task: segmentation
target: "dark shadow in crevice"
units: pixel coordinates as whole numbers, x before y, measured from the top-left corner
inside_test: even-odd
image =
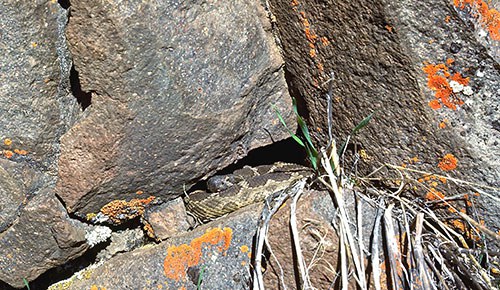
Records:
[[[76,98],[82,109],[84,112],[86,108],[91,105],[91,92],[87,92],[82,90],[79,77],[79,74],[74,65],[73,65],[70,72],[70,80],[71,90],[74,97]]]
[[[261,165],[269,165],[278,162],[293,163],[308,166],[306,159],[305,150],[291,138],[289,138],[284,140],[272,143],[272,144],[255,149],[248,152],[247,156],[232,164],[216,172],[213,176],[229,174],[246,166],[251,166],[253,167]],[[191,187],[188,192],[191,192],[195,190],[206,190],[206,180],[201,180]]]
[[[309,116],[309,112],[307,109],[307,107],[303,96],[300,92],[299,88],[295,85],[295,81],[294,80],[295,76],[290,72],[286,69],[286,65],[284,70],[285,76],[285,78],[290,96],[296,100],[297,108],[297,110],[300,116],[301,116],[306,120],[308,120]]]
[[[71,5],[69,0],[58,0],[58,4],[64,9],[68,9]]]

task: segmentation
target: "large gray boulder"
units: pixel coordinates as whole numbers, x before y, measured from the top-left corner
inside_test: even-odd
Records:
[[[76,1],[71,3],[71,15],[67,32],[68,41],[81,82],[82,90],[92,92],[91,104],[85,112],[85,116],[61,138],[61,155],[59,162],[58,194],[64,201],[69,211],[84,214],[97,211],[105,204],[116,199],[131,199],[137,191],[145,194],[168,198],[182,194],[184,188],[245,156],[249,150],[287,137],[270,105],[274,103],[284,112],[290,112],[290,101],[281,67],[282,62],[269,29],[269,23],[262,6],[254,1],[186,2],[158,2],[154,4],[146,1],[131,2],[113,1]]]

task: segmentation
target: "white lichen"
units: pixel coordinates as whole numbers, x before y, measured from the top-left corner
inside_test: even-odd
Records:
[[[463,94],[468,96],[473,95],[474,92],[473,91],[471,87],[469,86],[465,86],[462,93],[463,93]]]
[[[452,79],[449,83],[449,84],[452,89],[454,93],[458,93],[463,91],[464,87],[463,85],[453,80]]]
[[[90,247],[94,247],[96,245],[105,241],[109,238],[111,237],[112,230],[108,227],[104,226],[97,226],[93,227],[89,230],[87,230],[85,237]]]

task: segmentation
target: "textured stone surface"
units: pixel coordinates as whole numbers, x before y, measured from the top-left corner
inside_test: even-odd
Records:
[[[144,216],[145,221],[151,226],[151,234],[155,239],[164,240],[187,231],[191,226],[189,222],[184,203],[181,197],[179,197],[171,201],[146,209]]]
[[[348,157],[356,149],[361,156],[357,167],[360,173],[367,173],[385,163],[397,165],[410,164],[410,158],[416,157],[411,164],[412,168],[464,179],[472,182],[498,187],[499,133],[495,126],[498,119],[499,65],[489,54],[495,50],[483,46],[484,41],[478,42],[475,36],[474,26],[466,24],[471,20],[462,21],[451,1],[434,0],[424,1],[301,1],[271,0],[271,9],[276,18],[276,24],[282,45],[291,89],[296,98],[303,99],[302,108],[308,117],[313,137],[318,144],[326,144],[328,132],[325,94],[328,89],[326,82],[330,77],[330,71],[335,73],[333,92],[333,136],[341,144],[354,127],[369,113],[375,112],[374,119],[351,141],[357,145],[348,148]],[[455,111],[443,108],[434,112],[427,103],[434,99],[434,92],[428,88],[426,75],[423,71],[424,61],[434,64],[445,63],[448,58],[453,58],[450,73],[460,72],[464,77],[470,77],[470,84],[474,92],[472,96],[456,95],[466,103]],[[483,195],[480,202],[481,217],[494,232],[499,230],[498,210],[500,206]],[[437,168],[439,160],[449,152],[458,159],[458,168],[448,173]],[[470,187],[457,188],[449,183],[441,189],[447,195],[472,193],[477,189]],[[444,120],[446,124],[446,129],[440,129],[439,125]],[[420,187],[419,194],[425,195],[427,189]],[[479,71],[485,74],[482,78],[475,77]],[[488,189],[490,194],[499,194]]]
[[[142,247],[131,252],[118,255],[98,266],[85,272],[84,279],[71,278],[70,281],[54,285],[49,289],[90,289],[93,285],[110,289],[181,289],[197,289],[198,277],[202,276],[201,288],[206,289],[249,289],[249,255],[253,238],[255,231],[259,207],[254,206],[240,211],[212,223],[180,236],[175,237],[158,245]],[[167,279],[164,267],[166,256],[169,251],[174,254],[167,260],[169,265],[178,265],[174,275]],[[196,251],[201,248],[201,252]],[[61,287],[66,284],[66,288]],[[191,261],[188,265],[187,261]]]
[[[31,1],[27,2],[3,1],[0,20],[0,35],[2,43],[2,49],[0,73],[0,138],[10,138],[13,142],[12,147],[28,151],[28,156],[39,163],[35,165],[45,168],[54,169],[56,154],[58,150],[58,139],[70,125],[71,120],[75,118],[78,108],[76,99],[68,94],[69,86],[69,74],[71,63],[65,50],[63,29],[67,20],[66,11],[53,1]]]
[[[29,281],[33,280],[45,271],[81,255],[89,247],[85,242],[85,231],[83,226],[80,222],[70,219],[65,210],[52,192],[41,192],[30,201],[28,205],[23,208],[15,224],[0,234],[0,280],[19,288],[24,286],[23,278]]]
[[[110,238],[111,242],[106,248],[97,254],[96,261],[103,261],[108,260],[112,257],[120,253],[129,252],[139,247],[144,244],[144,233],[141,228],[137,228],[129,230],[129,229],[112,233]]]
[[[79,107],[75,98],[69,93],[70,85],[69,79],[71,63],[64,39],[64,28],[67,21],[67,11],[61,8],[56,1],[2,1],[0,12],[0,35],[2,51],[0,60],[0,172],[0,288],[7,287],[3,282],[19,287],[24,287],[23,278],[31,281],[47,270],[62,264],[82,254],[86,249],[84,228],[82,224],[68,217],[66,211],[53,192],[57,171],[57,160],[59,149],[59,138],[79,115]]]
[[[274,102],[284,112],[290,112],[290,102],[281,68],[282,62],[269,31],[269,23],[260,4],[246,1],[206,2],[193,1],[183,2],[173,1],[153,3],[145,1],[125,3],[118,1],[77,1],[72,3],[67,35],[83,90],[92,92],[92,105],[86,110],[87,115],[62,138],[58,189],[70,212],[93,213],[110,200],[129,198],[137,190],[163,197],[182,194],[184,185],[188,187],[200,179],[246,155],[248,150],[287,137],[270,106]]]

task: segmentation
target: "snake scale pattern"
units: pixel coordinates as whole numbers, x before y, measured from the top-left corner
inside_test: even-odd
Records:
[[[299,165],[279,162],[271,165],[262,165],[254,167],[245,166],[231,174],[211,177],[207,182],[208,191],[195,191],[185,198],[186,207],[188,211],[202,221],[209,221],[251,204],[261,202],[270,195],[289,188],[296,182],[302,178],[306,178],[312,175],[312,171],[308,168]]]

